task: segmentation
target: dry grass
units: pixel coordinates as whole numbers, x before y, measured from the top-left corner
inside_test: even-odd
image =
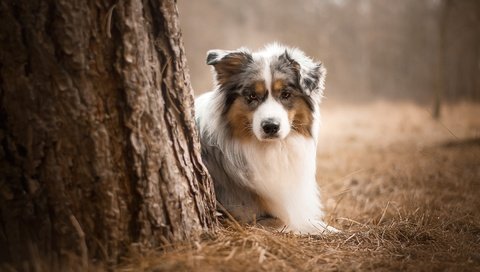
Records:
[[[406,103],[381,102],[359,105],[347,105],[328,101],[323,106],[323,128],[318,156],[318,180],[321,186],[328,222],[344,232],[321,236],[297,236],[290,234],[270,232],[255,226],[242,227],[227,221],[216,233],[205,235],[201,241],[170,245],[161,250],[139,254],[131,253],[116,270],[121,271],[360,271],[364,270],[389,271],[480,271],[480,104],[465,103],[452,105],[445,108],[441,122],[432,121],[426,108]],[[43,262],[36,262],[36,271],[65,271],[65,269],[40,266]],[[67,264],[68,270],[82,271],[82,267]],[[93,271],[103,271],[98,265],[89,267]],[[15,271],[4,266],[5,271]]]
[[[339,234],[320,236],[297,236],[281,233],[272,233],[256,227],[239,228],[228,224],[215,234],[208,235],[201,241],[183,245],[172,245],[169,249],[144,255],[132,255],[127,264],[118,269],[124,271],[188,271],[339,271],[364,270],[465,271],[480,270],[480,106],[466,103],[449,106],[444,109],[441,123],[433,121],[425,108],[409,104],[379,102],[366,105],[343,105],[328,102],[323,109],[324,123],[318,160],[318,179],[322,189],[329,222],[344,231]]]

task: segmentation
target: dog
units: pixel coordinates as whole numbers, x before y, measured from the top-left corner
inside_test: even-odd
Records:
[[[214,89],[198,97],[195,101],[196,123],[199,128],[202,158],[214,182],[214,188],[218,202],[237,220],[244,223],[259,221],[271,217],[279,219],[284,229],[297,233],[312,234],[337,230],[322,221],[323,212],[316,180],[316,153],[320,122],[319,104],[323,95],[326,72],[324,65],[320,62],[315,62],[300,50],[275,43],[268,45],[262,50],[255,52],[242,48],[233,51],[221,50],[210,50],[207,54],[206,64],[213,66],[214,82]]]

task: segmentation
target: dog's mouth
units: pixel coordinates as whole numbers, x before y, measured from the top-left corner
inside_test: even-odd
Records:
[[[277,135],[271,136],[273,135],[270,135],[262,137],[262,139],[260,140],[267,141],[275,141],[280,139],[281,138]]]
[[[260,141],[270,142],[277,141],[278,141],[283,139],[279,133],[275,134],[263,134],[259,137],[256,138]]]

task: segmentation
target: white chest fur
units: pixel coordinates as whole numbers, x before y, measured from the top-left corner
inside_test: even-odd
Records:
[[[316,170],[316,145],[313,139],[298,135],[290,135],[286,139],[281,141],[263,142],[248,144],[244,144],[242,150],[246,159],[251,176],[249,186],[261,196],[265,202],[270,213],[279,218],[287,224],[289,228],[304,232],[309,232],[313,227],[312,222],[320,219],[322,216],[320,200],[315,176]]]

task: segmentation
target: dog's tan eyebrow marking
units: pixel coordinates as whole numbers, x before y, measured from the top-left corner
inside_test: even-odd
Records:
[[[262,80],[255,82],[253,87],[255,92],[262,97],[263,97],[266,92],[266,89],[265,82]]]
[[[277,79],[273,82],[272,87],[272,93],[275,95],[279,95],[279,93],[283,90],[286,85],[286,82],[282,79]]]

